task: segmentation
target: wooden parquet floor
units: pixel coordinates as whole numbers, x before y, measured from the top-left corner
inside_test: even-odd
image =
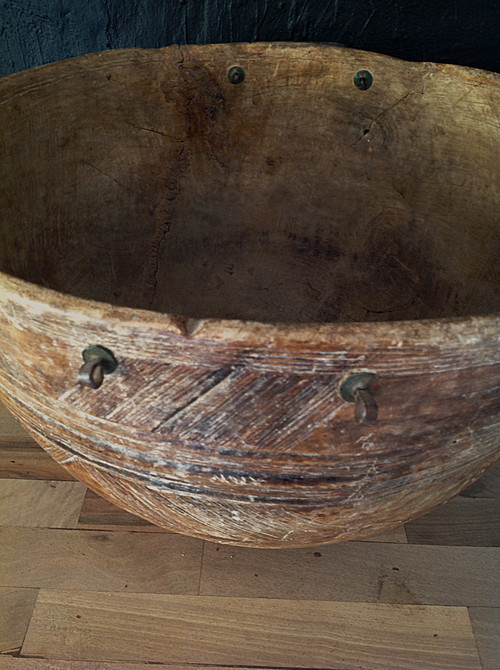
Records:
[[[152,667],[218,670],[222,668],[321,668],[333,670],[500,670],[500,469],[498,465],[468,490],[439,509],[388,534],[363,541],[299,550],[258,550],[220,546],[165,532],[109,504],[71,478],[28,437],[21,427],[0,406],[0,670],[147,670]]]

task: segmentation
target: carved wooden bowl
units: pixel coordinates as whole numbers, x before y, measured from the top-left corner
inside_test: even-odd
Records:
[[[447,65],[407,63],[378,55],[325,45],[255,44],[177,47],[99,53],[13,75],[0,82],[1,177],[0,182],[0,385],[2,400],[40,444],[73,475],[111,501],[165,528],[225,543],[263,547],[303,546],[357,538],[393,527],[440,504],[477,479],[500,455],[500,235],[499,212],[500,88],[495,74]]]

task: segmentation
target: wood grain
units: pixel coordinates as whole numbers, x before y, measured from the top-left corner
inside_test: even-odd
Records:
[[[500,489],[500,463],[475,482],[499,456],[500,414],[498,158],[500,101],[497,75],[444,65],[403,63],[381,56],[324,45],[228,45],[98,53],[0,81],[0,394],[31,435],[0,408],[0,490],[9,491],[8,517],[0,528],[0,641],[17,657],[0,654],[0,668],[146,670],[153,662],[161,667],[331,668],[349,670],[480,669],[478,649],[486,669],[498,666],[499,554],[492,544]],[[378,422],[373,426],[354,423],[352,406],[337,395],[340,378],[361,367],[380,374]],[[110,347],[120,363],[97,390],[76,383],[83,351],[91,343]],[[61,493],[82,490],[75,477],[105,496],[87,492],[76,529],[29,527],[18,524],[74,524],[77,504]],[[218,546],[171,534],[175,530],[237,544],[286,547],[282,552]],[[356,90],[352,76],[363,67],[375,76],[370,90]],[[229,84],[227,69],[239,63],[247,74],[241,86]],[[357,542],[298,550],[290,547],[354,538]],[[471,484],[447,509],[435,508]]]
[[[406,534],[409,542],[416,544],[474,546],[489,546],[496,547],[500,546],[500,499],[467,498],[459,495],[443,506],[418,519],[405,524]]]
[[[260,666],[373,670],[374,667],[397,670],[420,668],[480,670],[480,665],[466,609],[295,601],[279,601],[268,599],[209,598],[107,593],[90,594],[54,591],[41,591],[23,648],[23,654],[87,660],[146,660],[156,662]]]
[[[311,549],[274,551],[233,548],[206,543],[204,554],[200,593],[206,595],[310,599],[334,599],[338,601],[399,603],[460,606],[500,606],[500,550],[491,548],[445,547],[432,547],[398,544],[352,543]]]
[[[306,597],[311,598],[325,598],[331,594],[336,601],[344,591],[353,594],[360,590],[364,593],[373,593],[369,582],[380,584],[386,580],[377,579],[384,571],[378,568],[386,567],[387,555],[378,562],[371,561],[376,564],[371,578],[366,578],[367,566],[362,562],[363,543],[357,543],[359,557],[357,561],[348,560],[340,565],[330,560],[327,569],[318,569],[318,562],[323,560],[324,547],[317,550],[322,556],[312,556],[310,562],[304,559],[303,552],[299,551],[288,552],[295,555],[295,560],[288,560],[283,563],[278,562],[278,569],[272,571],[272,567],[283,552],[272,552],[264,569],[258,577],[250,570],[243,572],[235,567],[240,561],[240,556],[224,562],[226,572],[224,576],[213,568],[213,561],[210,555],[213,546],[207,544],[205,558],[211,574],[215,573],[215,582],[228,583],[228,592],[231,596],[237,594],[241,587],[234,588],[234,579],[247,580],[249,593],[259,594],[254,587],[253,582],[263,577],[266,583],[265,594],[277,594],[285,599]],[[53,656],[53,660],[18,658],[0,655],[0,668],[9,670],[146,670],[149,665],[119,661],[109,664],[101,660],[87,663],[83,661],[56,660],[57,653],[52,647],[52,637],[49,631],[45,641],[49,655]],[[16,593],[21,594],[14,599],[18,604],[15,608],[11,595],[8,606],[0,605],[0,612],[5,614],[5,621],[0,618],[0,639],[13,639],[9,631],[16,629],[15,642],[6,646],[17,649],[24,635],[34,602],[35,592],[31,589],[21,589],[13,587],[3,587],[4,593]],[[482,657],[485,670],[497,669],[498,663],[496,654],[499,647],[500,632],[497,621],[498,610],[487,608],[470,608],[470,615],[475,625],[476,641]],[[106,522],[112,522],[116,532],[125,529],[128,523],[144,523],[136,517],[132,517],[89,491],[86,496],[89,528],[103,529]],[[56,588],[68,583],[68,562],[75,558],[73,565],[81,574],[80,579],[73,581],[72,587],[85,592],[95,584],[96,579],[90,570],[82,569],[81,558],[75,557],[75,550],[70,550],[62,562],[63,572],[61,577],[57,576],[54,563],[45,553],[41,558],[46,566],[40,568],[40,572],[46,571],[49,576],[42,578],[42,582],[49,583]],[[40,554],[33,550],[33,543],[31,534],[24,542],[20,540],[15,543],[24,556],[21,567],[16,574],[30,572],[34,561],[40,560]],[[57,561],[67,553],[67,535],[63,534],[51,537],[50,550]],[[419,580],[426,581],[426,570],[431,578],[434,587],[439,586],[439,576],[434,575],[436,561],[425,560],[420,567]],[[476,562],[470,561],[470,572],[485,576],[486,584],[491,577],[491,564],[483,561]],[[385,536],[367,538],[371,543],[383,540],[394,542],[403,539],[404,528],[400,528]],[[34,461],[36,469],[27,476],[36,478],[44,476],[43,461],[39,459]],[[459,588],[464,594],[464,601],[471,600],[471,586],[467,577]],[[393,596],[389,595],[389,601],[400,602],[403,578],[393,590]],[[116,566],[115,575],[110,581],[104,577],[101,581],[121,591],[123,585],[116,577]],[[8,443],[0,432],[0,462]],[[155,526],[137,525],[132,528],[142,531],[154,529],[161,534],[162,530]],[[177,670],[186,665],[171,664],[169,658],[158,667],[166,667]],[[104,556],[91,561],[93,567],[102,571],[102,563],[106,561]],[[400,647],[405,644],[404,638],[395,643],[400,650],[393,653],[400,656],[407,652]],[[142,553],[130,571],[141,572]],[[144,603],[136,609],[149,616],[149,603]],[[437,562],[443,562],[447,565],[450,560],[450,555],[439,556]],[[198,670],[202,666],[194,665],[190,656],[189,667]],[[482,535],[480,524],[474,536],[479,539]],[[96,656],[102,657],[103,653],[99,645],[96,649]],[[332,587],[332,573],[336,575],[336,589]],[[446,621],[453,627],[457,621],[452,617]],[[446,598],[449,594],[449,587],[441,590]],[[349,670],[359,669],[359,664],[349,665]],[[135,554],[135,545],[124,549]],[[361,578],[364,590],[358,589],[357,584]],[[490,526],[492,519],[484,519],[485,526]],[[2,556],[0,566],[0,575],[5,564]],[[488,485],[487,494],[491,495],[495,491]],[[415,563],[423,560],[419,553],[415,558]],[[385,661],[378,666],[385,669],[389,666]],[[341,572],[345,569],[352,571],[350,576]],[[435,540],[437,544],[442,544],[437,534]],[[26,597],[26,593],[33,593],[33,599]],[[214,667],[203,665],[203,670]],[[468,499],[474,503],[481,499]],[[446,534],[446,527],[442,526],[441,530]],[[34,446],[34,450],[41,451],[40,447]],[[456,568],[451,560],[451,570]],[[362,649],[358,646],[358,653],[362,654]],[[497,591],[498,587],[494,585],[492,590]],[[305,563],[302,568],[298,570],[298,566]],[[82,635],[86,636],[86,631],[82,630]],[[304,643],[309,649],[309,641]],[[224,547],[219,547],[218,552],[222,551]],[[53,641],[59,643],[57,636]],[[262,567],[257,560],[256,566]],[[453,668],[454,660],[449,663]],[[418,552],[421,547],[414,547]],[[489,472],[484,477],[489,478]],[[401,564],[394,564],[391,568]],[[32,484],[33,480],[26,482]],[[80,550],[87,553],[85,549]]]
[[[87,490],[81,511],[78,521],[78,528],[90,530],[131,530],[145,532],[159,532],[166,533],[166,530],[124,510],[120,507],[103,498],[92,491]]]
[[[76,527],[81,511],[86,489],[80,482],[35,481],[8,479],[0,480],[0,526],[20,526],[62,528],[72,528]]]
[[[93,662],[47,659],[42,659],[38,658],[32,659],[0,655],[0,669],[3,670],[151,670],[151,664],[145,663],[105,662],[100,661]],[[187,670],[186,665],[155,663],[155,670],[160,670],[165,667],[169,670]],[[208,666],[189,664],[189,670],[227,670],[227,666],[216,666],[212,665]],[[254,668],[238,666],[238,670],[254,670]],[[272,670],[272,669],[260,668],[258,670]]]
[[[86,494],[78,523],[78,528],[84,529],[107,530],[131,530],[145,532],[169,532],[164,529],[125,511],[89,490]],[[401,525],[394,529],[366,538],[362,541],[377,542],[388,542],[407,543],[405,528]]]
[[[10,443],[6,446],[2,446],[0,453],[0,479],[33,479],[59,481],[74,481],[75,478],[44,451],[30,438],[25,443]]]
[[[479,498],[500,498],[500,463],[497,463],[492,467],[476,482],[462,492],[462,495],[466,497]]]
[[[29,436],[21,425],[7,410],[4,405],[0,402],[0,478],[46,479],[53,480],[71,480],[75,479],[64,468],[60,466],[42,450],[36,442]]]
[[[360,542],[393,543],[407,543],[407,538],[404,525],[402,524],[390,530],[363,538],[359,540]]]
[[[470,608],[469,612],[475,636],[483,670],[498,670],[500,667],[500,609],[486,608]]]
[[[38,593],[36,589],[18,588],[10,588],[0,587],[0,654],[19,652],[23,643],[24,639],[33,611],[35,605],[35,601]]]
[[[27,436],[26,432],[21,425],[7,409],[0,402],[0,433],[2,437],[2,442],[19,442],[24,443],[30,440],[29,436]]]
[[[498,77],[492,73],[434,63],[409,63],[337,46],[274,43],[172,46],[164,49],[107,51],[21,73],[0,82],[0,143],[6,156],[0,167],[0,396],[33,436],[70,474],[124,509],[169,530],[229,544],[278,548],[308,546],[368,537],[426,513],[474,482],[499,456],[500,405],[499,174],[496,168],[500,138]],[[378,421],[374,426],[355,423],[352,404],[340,398],[337,387],[345,375],[360,369],[373,370],[380,378]],[[95,390],[78,382],[83,350],[93,343],[109,348],[116,357],[118,368]],[[373,85],[362,91],[355,84],[355,74],[364,68],[373,74]],[[246,72],[241,85],[232,84],[227,73],[235,63]]]
[[[34,587],[96,590],[111,589],[118,591],[172,593],[197,593],[198,589],[202,547],[202,543],[190,538],[165,534],[118,532],[4,528],[0,530],[0,585]]]

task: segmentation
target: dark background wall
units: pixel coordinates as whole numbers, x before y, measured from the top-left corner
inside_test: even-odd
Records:
[[[278,40],[339,42],[348,46],[385,53],[410,60],[428,60],[460,64],[500,71],[500,0],[228,0],[0,0],[0,76],[49,62],[101,50],[128,47],[160,47],[175,43],[195,43]]]

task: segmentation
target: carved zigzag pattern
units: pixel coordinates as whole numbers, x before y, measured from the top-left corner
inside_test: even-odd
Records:
[[[66,396],[66,401],[78,409],[124,425],[128,425],[155,433],[226,446],[249,448],[264,447],[268,450],[290,450],[335,416],[342,404],[336,392],[335,378],[331,375],[310,376],[261,373],[245,366],[213,369],[181,365],[157,364],[147,361],[130,361],[121,366],[120,375],[108,377],[99,392],[79,388]]]

